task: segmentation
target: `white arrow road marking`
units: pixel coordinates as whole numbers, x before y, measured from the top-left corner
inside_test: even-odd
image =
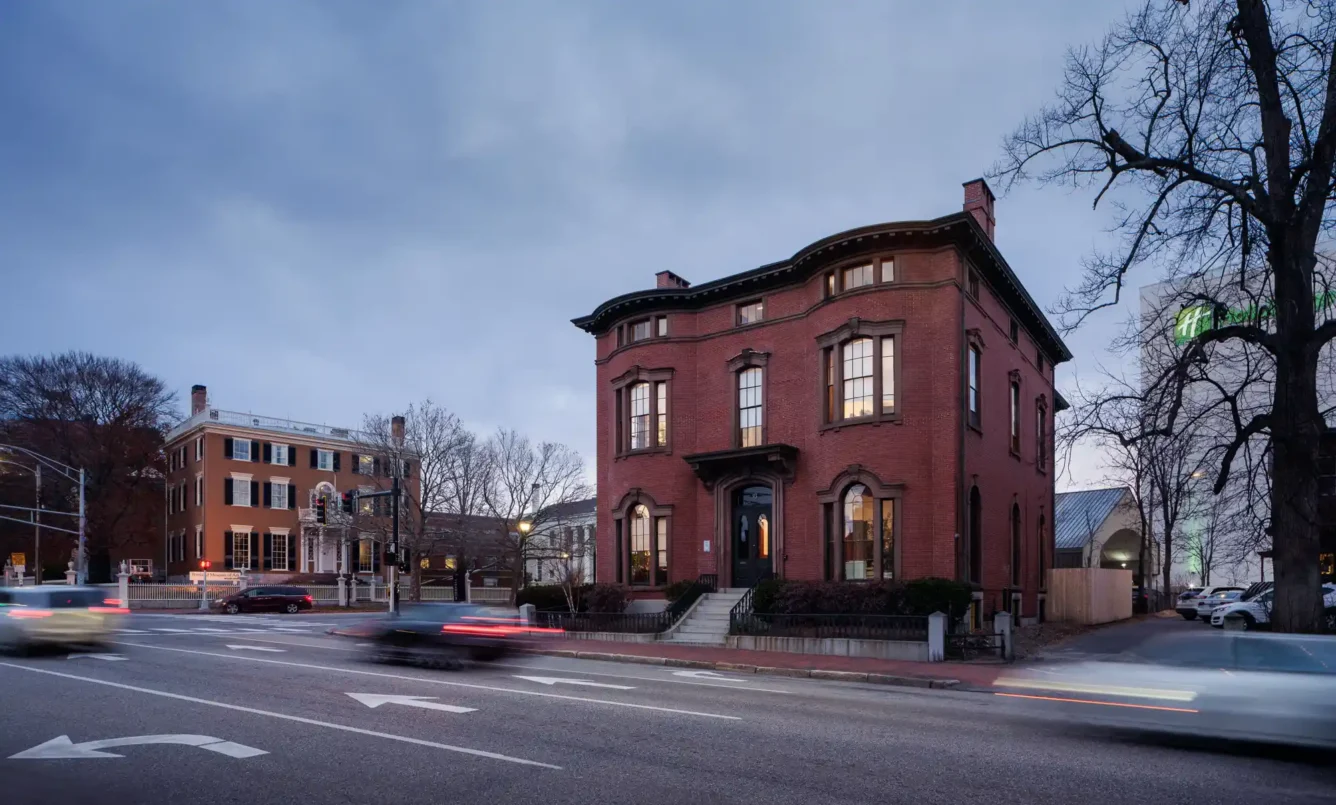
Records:
[[[633,686],[614,685],[578,679],[550,677],[513,675],[517,678],[549,686],[563,684],[619,690],[634,690]]]
[[[674,676],[678,676],[715,681],[726,682],[743,683],[747,681],[743,679],[722,676],[713,671],[705,670],[685,670],[672,672]]]
[[[476,712],[476,708],[471,708],[437,703],[431,700],[436,697],[350,693],[345,694],[371,708],[377,708],[384,704],[395,704],[453,713],[465,713]]]
[[[334,730],[479,757],[523,765],[555,770],[562,770],[560,766],[487,751],[376,731],[250,707],[125,684],[6,662],[0,662],[0,666],[20,671],[36,673],[181,701]],[[221,654],[212,654],[208,656],[272,663],[278,661]]]
[[[12,756],[8,759],[68,759],[120,758],[124,755],[99,750],[127,746],[158,744],[175,744],[195,747],[237,758],[247,758],[269,754],[265,751],[209,736],[184,734],[162,734],[128,737],[86,742],[75,744],[67,736],[63,735]]]
[[[284,653],[285,649],[280,649],[256,646],[236,644],[227,644],[226,647],[233,650],[243,650],[278,653]]]
[[[125,657],[118,654],[84,653],[75,653],[67,656],[67,660],[71,660],[83,658],[89,658],[107,661],[126,661]]]

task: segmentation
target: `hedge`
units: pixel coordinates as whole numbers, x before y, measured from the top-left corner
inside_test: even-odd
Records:
[[[969,585],[942,578],[922,578],[907,582],[889,581],[857,582],[825,582],[770,580],[758,584],[753,595],[753,611],[762,614],[851,614],[928,615],[939,610],[957,619],[966,614],[973,593]]]

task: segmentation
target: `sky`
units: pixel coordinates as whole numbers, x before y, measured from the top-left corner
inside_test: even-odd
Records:
[[[699,283],[778,260],[827,235],[871,223],[942,216],[961,209],[963,182],[981,176],[1000,156],[1003,136],[1055,95],[1067,47],[1097,40],[1129,3],[843,0],[837,3],[744,0],[656,3],[495,0],[232,0],[210,3],[133,0],[15,0],[0,7],[0,354],[35,354],[77,349],[133,360],[177,390],[184,413],[192,383],[206,384],[215,407],[347,427],[430,396],[483,435],[503,426],[578,449],[592,468],[595,449],[594,339],[569,323],[612,296],[654,286],[654,273],[666,269]],[[998,198],[997,244],[1039,305],[1050,308],[1112,221],[1090,192],[1026,185]],[[1077,360],[1059,367],[1059,388],[1113,359],[1102,351],[1125,313],[1106,311],[1066,340]],[[1089,486],[1102,478],[1097,455],[1082,453],[1058,488]]]

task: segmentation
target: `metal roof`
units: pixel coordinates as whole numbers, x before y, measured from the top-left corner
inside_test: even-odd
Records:
[[[1126,487],[1111,488],[1059,493],[1055,497],[1055,546],[1057,550],[1083,549],[1123,498],[1130,495],[1130,490]]]

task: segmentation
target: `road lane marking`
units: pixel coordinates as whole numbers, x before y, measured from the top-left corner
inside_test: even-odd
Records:
[[[78,759],[123,758],[123,755],[101,750],[127,746],[172,744],[190,746],[225,755],[237,759],[242,759],[270,754],[266,751],[210,736],[185,734],[159,734],[90,741],[74,744],[66,734],[9,757],[9,759]]]
[[[243,650],[278,653],[285,653],[285,649],[278,649],[266,647],[235,644],[227,644],[226,647],[232,650]]]
[[[634,686],[615,685],[595,682],[586,680],[557,677],[531,676],[513,675],[516,678],[549,686],[560,684],[622,690],[634,690]]]
[[[87,653],[74,653],[67,656],[66,660],[71,660],[88,658],[106,661],[125,661],[127,658],[119,654]]]
[[[121,628],[113,630],[116,632],[122,634],[136,634],[140,635],[147,634],[149,633],[143,630]]]
[[[153,631],[168,633],[189,633],[191,630],[162,627],[153,627]]]
[[[734,685],[660,677],[649,677],[624,673],[599,672],[582,669],[568,669],[495,662],[490,662],[485,667],[494,668],[504,668],[555,673],[578,673],[585,676],[600,676],[649,682],[655,682],[738,690]],[[744,691],[793,695],[798,691],[792,690],[746,687]],[[590,660],[580,662],[595,662]]]
[[[515,694],[519,695],[587,703],[725,720],[742,721],[741,717],[640,704],[597,699],[550,693],[474,684],[422,677],[327,666],[271,659],[145,644],[117,643],[123,645],[241,661],[261,663],[383,678],[397,679],[462,688]]]
[[[445,712],[460,714],[476,712],[476,708],[471,708],[445,704],[432,701],[435,697],[424,697],[399,695],[347,693],[346,695],[365,705],[370,708],[374,709],[386,704],[395,704]]]
[[[0,662],[0,667],[5,667],[100,685],[235,711],[257,715],[345,732],[434,748],[446,751],[529,766],[558,770],[562,767],[541,762],[492,752],[385,733],[297,716],[190,696],[54,671],[6,662]],[[178,649],[163,649],[174,651],[182,651]],[[211,655],[225,657],[231,655]]]
[[[744,683],[749,680],[738,678],[731,678],[720,675],[713,671],[705,670],[685,670],[673,672],[673,675],[697,679],[705,679],[733,683]]]

